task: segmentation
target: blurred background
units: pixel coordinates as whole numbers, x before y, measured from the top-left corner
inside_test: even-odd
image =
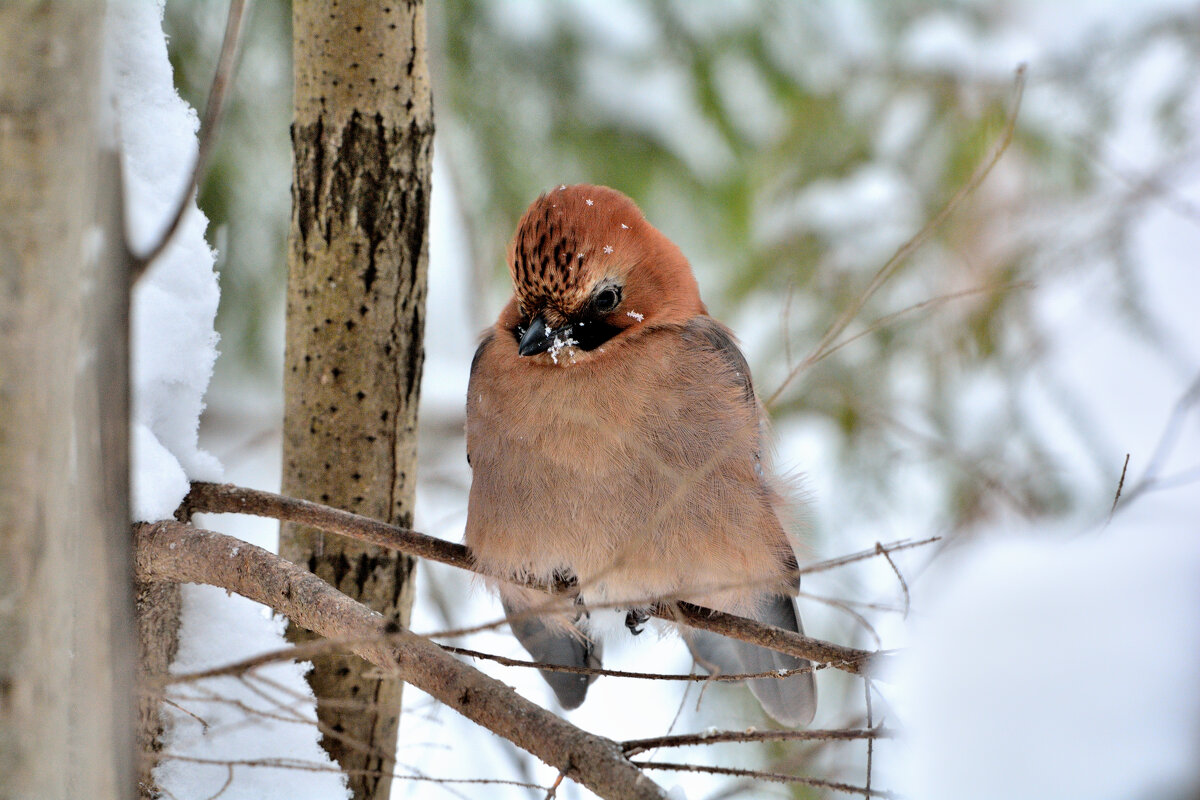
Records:
[[[972,538],[1019,529],[1050,537],[1083,536],[1108,517],[1127,454],[1126,496],[1187,490],[1197,473],[1196,379],[1200,368],[1200,6],[1178,0],[1039,2],[628,0],[449,0],[428,5],[437,128],[425,375],[422,392],[418,529],[461,541],[469,479],[462,438],[464,389],[477,334],[493,321],[509,292],[503,251],[522,211],[539,193],[559,183],[598,182],[627,192],[692,261],[710,311],[738,334],[771,414],[780,468],[797,475],[806,503],[802,563],[873,548],[876,542],[942,537],[938,543],[893,557],[906,585],[882,558],[806,577],[801,608],[810,635],[867,648],[905,645],[907,600],[934,555]],[[256,0],[231,103],[200,198],[220,260],[220,353],[201,436],[235,483],[278,489],[286,238],[290,208],[290,3]],[[571,721],[615,738],[768,724],[744,688],[691,687],[602,678]],[[553,772],[407,688],[400,763],[427,774],[553,782]],[[224,25],[225,3],[167,0],[167,25],[180,93],[202,109]],[[706,748],[693,761],[801,772],[862,785],[867,755],[862,742]],[[424,632],[472,625],[501,617],[498,603],[460,574],[422,564],[413,628]],[[687,672],[692,664],[679,641],[619,638],[608,647],[606,667]],[[823,671],[817,728],[865,724],[863,684]],[[824,797],[816,788],[740,784],[736,779],[663,775],[695,797]],[[1017,101],[1016,68],[1029,65],[1012,139],[986,181],[955,201],[1002,142]],[[952,201],[952,213],[867,296],[875,274]],[[544,705],[553,698],[535,674],[479,664]],[[832,323],[866,298],[838,347],[811,358]],[[467,637],[467,647],[524,657],[506,632]],[[460,789],[400,781],[395,796],[445,796]],[[239,534],[269,542],[274,532],[242,522]]]

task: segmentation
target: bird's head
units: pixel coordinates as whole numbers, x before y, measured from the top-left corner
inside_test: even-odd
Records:
[[[545,355],[541,360],[562,366],[592,357],[658,326],[680,323],[705,311],[694,276],[681,251],[646,220],[631,199],[613,189],[591,185],[560,186],[535,200],[521,219],[508,251],[508,263],[515,293],[499,322],[515,336],[521,357]]]

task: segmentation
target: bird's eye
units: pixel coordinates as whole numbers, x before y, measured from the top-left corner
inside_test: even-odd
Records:
[[[594,300],[594,307],[598,313],[607,313],[613,311],[619,304],[621,300],[621,292],[620,287],[615,287],[611,286],[605,288],[597,294]]]

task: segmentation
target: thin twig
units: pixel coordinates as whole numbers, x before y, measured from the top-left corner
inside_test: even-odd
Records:
[[[967,182],[959,188],[942,209],[915,234],[900,246],[888,261],[880,268],[866,288],[839,316],[806,358],[789,373],[781,384],[764,402],[770,408],[796,376],[818,361],[850,324],[873,295],[909,257],[925,243],[932,235],[983,182],[1011,144],[1024,92],[1026,68],[1022,63],[1016,71],[1013,107],[1001,136],[987,158],[980,164]]]
[[[204,115],[200,130],[197,154],[186,188],[180,195],[173,213],[159,237],[146,253],[134,256],[132,281],[136,282],[162,253],[172,240],[185,214],[193,202],[193,196],[213,149],[224,110],[228,89],[232,81],[246,4],[248,0],[230,0],[223,41],[206,103]]]
[[[547,790],[545,800],[554,800],[557,795],[557,791],[565,776],[564,772],[560,771],[552,785]]]
[[[910,594],[908,586],[903,575],[887,549],[881,543],[876,542],[876,553],[884,558],[891,567],[897,578],[903,591],[904,601],[903,618],[906,619],[910,610]]]
[[[620,678],[697,683],[718,682],[739,682],[752,679],[783,679],[799,674],[811,673],[828,667],[825,663],[779,671],[775,670],[753,673],[747,673],[703,675],[675,673],[652,673],[616,670],[602,668],[552,664],[511,658],[506,656],[446,645],[439,645],[443,650],[457,655],[488,660],[506,666],[538,669],[542,671]]]
[[[202,732],[207,733],[209,729],[209,723],[201,717],[185,708],[178,703],[168,698],[164,698],[162,702],[175,708],[182,713],[196,720],[201,726]]]
[[[777,730],[713,731],[691,734],[670,735],[625,741],[620,745],[629,757],[635,756],[651,749],[729,743],[745,743],[775,741],[851,741],[895,738],[893,730],[881,728],[862,729],[802,730]]]
[[[1108,521],[1111,521],[1120,499],[1125,480],[1130,459],[1130,453],[1126,453],[1122,469],[1111,508],[1108,517]]]
[[[870,324],[863,330],[841,341],[824,351],[811,364],[819,363],[845,347],[874,332],[882,329],[903,316],[922,310],[946,304],[954,300],[985,293],[1006,290],[1033,288],[1034,284],[1029,281],[1018,281],[1005,284],[984,286],[938,296],[914,304],[881,317]]]
[[[340,639],[323,639],[269,651],[218,667],[190,672],[165,675],[160,678],[162,685],[185,684],[216,677],[240,677],[263,667],[278,663],[295,661],[300,662],[308,661],[317,656],[324,655],[341,650],[351,650],[357,645],[367,643],[358,640],[342,638]],[[373,637],[371,641],[378,641],[380,637]]]
[[[941,541],[943,537],[938,535],[919,540],[901,540],[882,545],[878,545],[874,548],[804,566],[797,571],[802,575],[834,569],[848,564],[878,556],[880,548],[886,553],[892,553],[924,546]]]
[[[481,778],[447,778],[405,774],[369,769],[344,769],[335,765],[304,761],[297,759],[274,757],[254,759],[221,759],[200,757],[166,752],[159,755],[162,760],[172,760],[195,764],[295,770],[313,772],[333,772],[351,775],[381,776],[386,774],[394,779],[451,784],[484,784],[507,785],[540,790],[543,786],[522,782],[503,779]]]
[[[848,604],[838,599],[801,593],[800,595],[837,609],[849,616],[867,632],[873,639],[878,650],[883,648],[882,640],[876,629],[865,616],[856,611]]]
[[[206,799],[209,800],[218,800],[225,792],[233,782],[234,778],[234,765],[230,764],[227,764],[227,779],[217,792]]]
[[[870,798],[872,789],[871,788],[873,768],[873,754],[874,740],[872,738],[867,740],[867,749],[866,778],[864,790],[864,797]],[[864,679],[864,683],[867,729],[874,729],[873,713],[872,706],[872,686],[869,679]]]
[[[695,772],[753,778],[759,780],[781,783],[794,783],[854,794],[864,794],[864,788],[844,783],[815,778],[754,770],[704,765],[642,761],[634,761],[635,765],[644,769],[654,769],[681,772]],[[871,790],[869,796],[898,800],[901,796],[893,792],[884,790]]]

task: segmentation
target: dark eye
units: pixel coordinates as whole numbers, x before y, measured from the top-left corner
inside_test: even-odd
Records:
[[[621,300],[621,294],[620,287],[606,287],[596,295],[593,303],[595,310],[600,313],[607,313],[613,311],[619,304]]]

